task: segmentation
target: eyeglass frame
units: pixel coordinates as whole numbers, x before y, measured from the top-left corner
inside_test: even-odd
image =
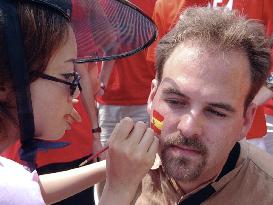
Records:
[[[80,80],[81,78],[78,72],[72,72],[74,73],[68,73],[73,75],[71,76],[75,77],[74,78],[72,82],[69,82],[62,79],[58,78],[54,76],[49,75],[44,73],[41,73],[35,74],[39,77],[43,79],[52,81],[62,83],[66,85],[69,85],[70,87],[70,96],[72,96],[73,97],[75,93],[77,88],[79,88],[80,91],[82,91],[82,88],[80,84]]]

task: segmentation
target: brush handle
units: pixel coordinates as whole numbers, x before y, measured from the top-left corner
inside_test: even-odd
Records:
[[[78,166],[82,166],[86,164],[96,158],[101,154],[107,150],[108,150],[109,146],[107,146],[103,148],[99,151],[93,155],[92,155],[89,157],[83,162]]]

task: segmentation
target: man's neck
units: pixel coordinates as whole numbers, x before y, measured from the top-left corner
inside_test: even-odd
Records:
[[[216,175],[212,177],[205,181],[203,180],[196,180],[193,182],[186,182],[176,181],[177,184],[180,188],[184,194],[187,194],[192,192],[203,187],[208,184],[212,182],[216,179],[217,176]]]
[[[195,180],[187,182],[183,181],[176,181],[176,182],[183,192],[183,193],[187,194],[192,192],[214,181],[218,177],[222,170],[227,159],[223,161],[224,162],[215,167],[212,168],[214,169],[204,170],[203,173]]]

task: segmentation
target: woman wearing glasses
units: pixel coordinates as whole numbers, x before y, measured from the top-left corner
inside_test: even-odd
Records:
[[[74,37],[80,32],[72,29],[73,22],[71,16],[71,2],[64,0],[38,0],[18,1],[0,0],[0,60],[1,64],[0,71],[0,152],[4,151],[8,146],[20,139],[22,145],[21,158],[26,161],[31,171],[12,161],[0,157],[0,204],[48,204],[56,202],[75,194],[91,186],[105,178],[105,162],[101,162],[68,171],[40,176],[34,171],[36,152],[41,149],[55,148],[63,145],[52,143],[48,140],[59,139],[74,121],[79,121],[80,117],[73,108],[73,104],[80,91],[80,76],[74,71],[78,63],[103,60],[105,56],[98,56],[99,50],[103,50],[98,43],[98,51],[88,51],[88,55],[81,57],[77,56],[77,46],[79,39]],[[115,129],[111,139],[107,164],[107,181],[101,204],[129,204],[132,200],[138,184],[143,176],[153,163],[158,143],[154,137],[153,132],[142,123],[135,124],[129,119],[123,119]],[[109,0],[111,7],[121,9],[138,11],[138,18],[146,18],[140,12],[122,1]],[[119,53],[111,53],[115,58],[124,56],[124,53],[130,53],[126,50],[119,49]],[[129,49],[133,54],[140,47],[135,45]],[[142,143],[133,143],[133,139],[137,135]],[[87,4],[100,2],[91,0]],[[112,28],[119,29],[118,23]],[[147,42],[152,42],[151,38],[147,37]],[[121,40],[118,45],[123,48]],[[149,43],[142,43],[144,47]],[[101,6],[106,8],[102,1]],[[122,150],[125,146],[127,151]],[[128,49],[128,45],[123,47]],[[91,55],[96,52],[96,56]],[[80,3],[83,1],[74,1]],[[83,26],[83,30],[87,29]]]

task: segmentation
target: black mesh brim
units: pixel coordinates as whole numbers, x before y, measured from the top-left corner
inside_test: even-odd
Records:
[[[139,9],[126,1],[122,0],[72,0],[72,6],[73,4],[71,21],[75,33],[78,49],[78,56],[76,63],[103,61],[107,61],[129,56],[142,50],[151,44],[155,39],[157,35],[157,30],[155,25],[152,20]]]

